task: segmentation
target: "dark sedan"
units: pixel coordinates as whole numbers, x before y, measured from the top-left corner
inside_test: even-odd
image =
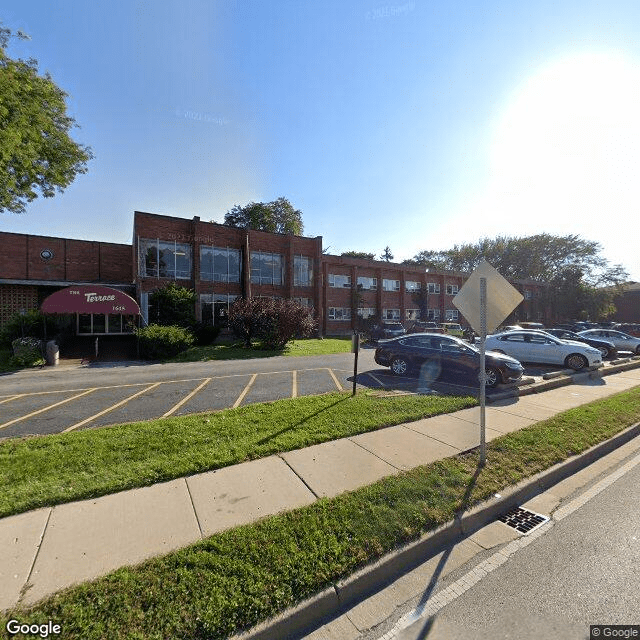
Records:
[[[374,357],[376,364],[390,367],[392,372],[397,375],[404,375],[413,370],[419,370],[421,375],[433,381],[446,379],[452,382],[477,385],[480,371],[480,353],[477,348],[456,337],[425,333],[423,334],[412,334],[380,342]],[[513,358],[502,354],[487,352],[485,356],[486,386],[493,387],[500,383],[514,382],[521,378],[524,370],[521,364]]]
[[[617,353],[616,347],[612,342],[601,339],[590,338],[562,328],[554,328],[552,329],[546,329],[545,331],[563,340],[570,340],[585,343],[600,350],[603,359],[616,357]]]
[[[399,322],[383,322],[373,326],[369,333],[369,337],[372,341],[376,341],[382,339],[399,337],[405,334],[406,332],[403,325]]]

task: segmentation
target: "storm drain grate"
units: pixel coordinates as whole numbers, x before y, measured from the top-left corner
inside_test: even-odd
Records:
[[[521,507],[515,507],[497,519],[502,522],[513,528],[519,532],[525,534],[529,533],[549,520],[548,517],[529,511]]]

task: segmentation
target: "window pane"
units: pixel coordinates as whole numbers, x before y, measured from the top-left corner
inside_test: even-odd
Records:
[[[108,319],[108,333],[122,333],[122,316],[119,314],[109,314]]]
[[[91,314],[80,314],[79,317],[78,329],[78,333],[91,333]]]
[[[106,323],[105,314],[93,314],[93,333],[105,333]]]
[[[200,276],[201,280],[213,281],[213,249],[210,247],[206,247],[202,246],[200,249]]]
[[[240,280],[240,251],[235,249],[229,249],[228,252],[228,281],[238,283]]]

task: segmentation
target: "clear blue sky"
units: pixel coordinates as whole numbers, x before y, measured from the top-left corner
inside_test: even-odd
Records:
[[[517,1],[365,0],[341,1],[69,0],[57,1],[4,0],[0,18],[6,27],[27,32],[32,40],[9,45],[11,57],[33,57],[69,95],[69,110],[80,126],[73,136],[96,153],[87,173],[56,198],[35,200],[24,215],[0,214],[1,230],[118,242],[131,242],[133,210],[222,222],[225,212],[236,204],[286,197],[302,211],[306,236],[322,235],[330,254],[352,249],[380,254],[387,244],[398,262],[424,249],[439,249],[496,235],[575,234],[602,243],[605,257],[626,267],[632,279],[640,280],[638,204],[640,193],[640,73],[639,52],[640,4],[637,0],[521,2]]]

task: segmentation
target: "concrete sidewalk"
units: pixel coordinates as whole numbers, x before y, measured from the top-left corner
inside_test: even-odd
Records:
[[[98,577],[124,565],[131,565],[191,544],[222,530],[251,522],[266,516],[312,503],[322,497],[330,497],[374,482],[378,479],[476,447],[479,441],[479,411],[478,407],[346,438],[148,487],[33,511],[0,519],[0,611],[19,604],[29,605],[65,587]],[[502,399],[491,404],[486,411],[487,441],[579,405],[640,385],[640,367],[603,376],[596,372],[573,377],[573,384],[529,395]]]

